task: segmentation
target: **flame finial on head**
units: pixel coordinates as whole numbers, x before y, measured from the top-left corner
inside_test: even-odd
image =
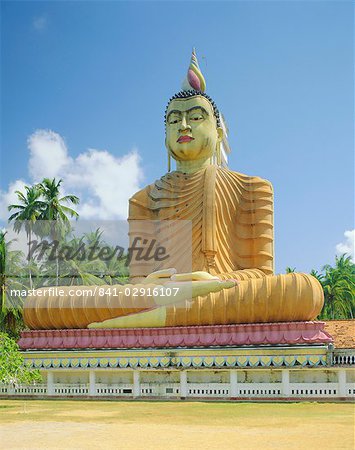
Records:
[[[195,49],[193,49],[190,63],[186,77],[182,85],[182,89],[185,91],[191,90],[191,89],[202,92],[205,92],[206,86],[205,80],[199,67],[198,63]]]

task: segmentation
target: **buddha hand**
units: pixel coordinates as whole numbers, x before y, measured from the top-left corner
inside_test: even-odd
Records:
[[[158,288],[154,294],[154,299],[156,304],[161,306],[171,304],[177,303],[191,299],[198,296],[203,296],[236,286],[237,282],[236,280],[222,280],[206,272],[201,271],[197,272],[177,274],[176,268],[169,268],[155,272],[147,276],[143,284],[155,284],[163,286],[163,289]]]

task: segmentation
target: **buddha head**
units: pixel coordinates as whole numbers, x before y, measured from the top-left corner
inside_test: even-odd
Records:
[[[176,160],[182,161],[195,160],[201,160],[213,157],[218,151],[219,144],[223,137],[223,131],[220,125],[219,113],[216,106],[210,97],[201,91],[190,90],[188,91],[182,91],[172,97],[167,107],[165,120],[166,128],[166,146],[170,155]]]
[[[177,161],[215,161],[220,165],[220,144],[223,138],[223,130],[221,126],[221,119],[220,114],[213,100],[204,92],[205,86],[205,81],[197,62],[195,51],[193,52],[188,72],[181,91],[174,95],[169,101],[165,114],[166,137],[165,142],[168,151],[168,155]]]

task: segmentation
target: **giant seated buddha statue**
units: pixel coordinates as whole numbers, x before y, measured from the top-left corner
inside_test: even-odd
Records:
[[[205,92],[205,83],[194,52],[182,91],[171,98],[166,109],[166,145],[169,157],[176,161],[176,170],[167,174],[135,194],[130,200],[129,221],[169,221],[183,220],[191,222],[192,270],[188,273],[180,273],[167,262],[167,266],[160,264],[153,273],[145,273],[142,267],[132,262],[130,269],[131,283],[142,290],[137,304],[137,298],[126,294],[116,297],[108,295],[98,298],[75,295],[32,297],[26,300],[24,311],[25,324],[32,329],[165,327],[172,326],[303,321],[315,319],[323,307],[323,291],[318,281],[308,274],[296,273],[273,275],[273,193],[271,183],[256,176],[249,176],[229,170],[223,162],[221,145],[225,139],[222,118],[215,104]],[[144,295],[145,289],[158,286],[179,288],[177,296]],[[176,254],[183,254],[184,240],[176,239]],[[132,230],[130,240],[135,236]]]

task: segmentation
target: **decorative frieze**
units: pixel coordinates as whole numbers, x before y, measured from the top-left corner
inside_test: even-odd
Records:
[[[154,348],[211,347],[257,345],[297,345],[328,344],[333,342],[332,337],[324,330],[325,322],[310,321],[306,322],[291,322],[225,325],[177,327],[118,329],[79,329],[57,330],[35,330],[22,332],[19,342],[20,347],[25,350],[32,349],[57,349],[124,348],[128,349],[135,348]]]
[[[320,347],[296,347],[292,348],[242,349],[178,349],[173,352],[159,350],[139,351],[113,350],[104,352],[97,350],[82,352],[71,351],[63,352],[48,351],[24,352],[25,362],[29,367],[40,369],[128,369],[162,369],[175,368],[179,369],[194,368],[247,368],[268,367],[272,368],[285,367],[309,367],[326,366],[327,362],[326,347]]]

